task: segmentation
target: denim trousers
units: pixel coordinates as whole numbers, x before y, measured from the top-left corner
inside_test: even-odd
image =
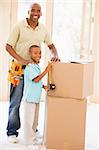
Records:
[[[20,117],[19,108],[20,110],[20,104],[22,99],[23,93],[24,81],[25,80],[21,79],[19,85],[18,85],[15,87],[14,88],[12,84],[11,83],[10,92],[10,98],[9,111],[8,118],[7,131],[7,135],[9,136],[14,135],[18,136],[18,131],[17,131],[20,127],[21,126]]]

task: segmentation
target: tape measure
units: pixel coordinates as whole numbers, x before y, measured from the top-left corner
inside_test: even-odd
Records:
[[[50,85],[50,90],[55,90],[56,87],[52,79],[52,71],[51,69],[48,73],[48,85]]]

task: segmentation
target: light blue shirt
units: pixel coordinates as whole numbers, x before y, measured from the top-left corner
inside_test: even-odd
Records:
[[[27,66],[26,67],[24,71],[24,86],[23,99],[27,101],[28,102],[39,103],[40,101],[40,99],[42,91],[42,83],[41,79],[39,82],[34,82],[33,79],[37,77],[41,72],[40,68],[38,64],[30,64]]]

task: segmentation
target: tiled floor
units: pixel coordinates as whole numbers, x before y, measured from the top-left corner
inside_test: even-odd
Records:
[[[19,135],[20,142],[18,144],[14,144],[8,143],[6,133],[7,116],[8,112],[8,104],[9,106],[8,102],[0,102],[0,150],[46,150],[44,146],[31,146],[33,145],[29,146],[27,145],[23,142],[22,141],[22,136],[23,134],[22,127],[19,131],[20,134]],[[85,150],[99,150],[99,104],[95,104],[89,103],[88,105],[87,114],[87,118],[86,131],[86,135]],[[44,102],[41,102],[40,112],[39,123],[40,121],[39,127],[40,133],[43,134],[43,131],[44,121],[41,120],[44,120],[44,116],[45,104]],[[22,118],[23,109],[25,108],[21,107],[20,112]]]

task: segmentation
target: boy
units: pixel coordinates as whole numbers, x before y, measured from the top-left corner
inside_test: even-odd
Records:
[[[38,133],[37,130],[38,120],[39,110],[40,96],[41,98],[42,86],[45,90],[49,90],[48,86],[42,85],[42,83],[41,79],[47,74],[50,69],[51,71],[51,63],[47,66],[45,70],[41,73],[39,65],[39,62],[41,58],[41,52],[40,47],[36,45],[32,45],[29,49],[29,54],[32,60],[32,63],[28,64],[26,67],[24,71],[24,86],[23,99],[26,101],[24,102],[25,108],[25,114],[24,112],[25,117],[25,121],[24,125],[25,131],[25,138],[26,142],[29,141],[29,143],[39,144],[42,142],[37,138],[39,137],[37,133]],[[35,115],[32,115],[33,114]]]

